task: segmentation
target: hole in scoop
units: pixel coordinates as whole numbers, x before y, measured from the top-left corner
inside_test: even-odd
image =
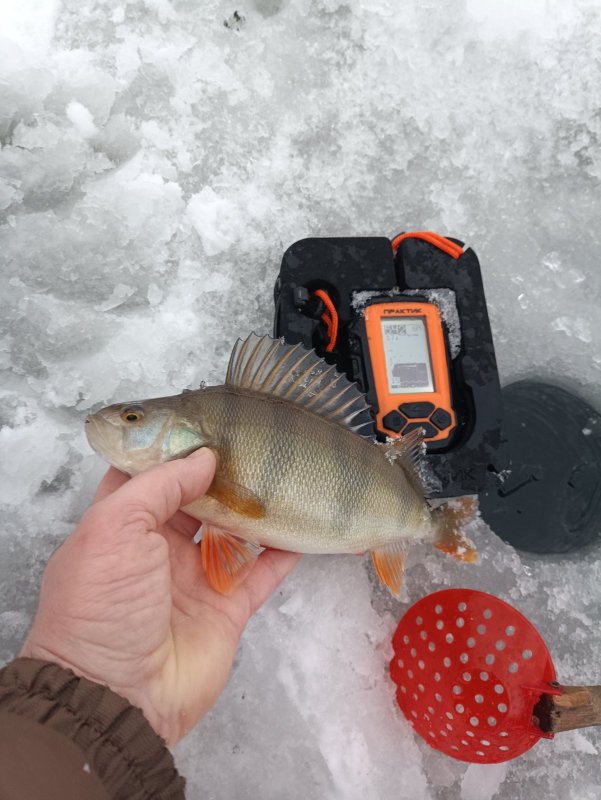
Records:
[[[511,673],[516,673],[518,670],[518,664],[514,662],[511,662],[508,667],[508,671]]]
[[[485,609],[483,613],[483,617],[486,619],[490,619],[492,617],[492,613],[490,609]]]
[[[506,635],[511,636],[515,634],[515,627],[511,625],[510,625],[506,627],[505,631]]]
[[[524,650],[522,654],[522,658],[525,660],[528,660],[533,657],[531,656],[533,655],[532,651],[527,649],[528,650]]]

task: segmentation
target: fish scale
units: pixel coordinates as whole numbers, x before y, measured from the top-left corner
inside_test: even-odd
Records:
[[[257,557],[257,545],[308,553],[355,553],[370,550],[379,576],[398,595],[403,572],[406,542],[437,532],[442,536],[436,546],[469,561],[475,552],[456,532],[463,515],[455,508],[444,514],[429,511],[417,474],[415,461],[422,442],[418,432],[383,446],[360,434],[369,408],[358,389],[313,352],[280,341],[252,335],[234,346],[225,385],[184,392],[176,396],[110,406],[89,417],[86,428],[91,445],[112,464],[133,475],[154,464],[182,457],[205,445],[215,451],[218,462],[215,478],[207,494],[183,509],[203,523],[202,559],[211,585],[219,591],[231,591],[246,565]]]
[[[252,392],[233,392],[221,387],[214,387],[201,392],[185,394],[188,420],[201,415],[210,446],[219,453],[219,469],[228,479],[249,489],[265,503],[267,513],[262,520],[241,520],[239,530],[262,544],[312,553],[359,552],[398,538],[401,527],[413,534],[424,524],[425,504],[406,480],[402,469],[388,462],[380,448],[339,426],[303,410]],[[230,511],[219,509],[209,500],[195,505],[195,515],[217,524],[232,524]]]

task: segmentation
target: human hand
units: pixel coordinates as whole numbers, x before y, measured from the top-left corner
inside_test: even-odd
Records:
[[[79,675],[107,686],[141,709],[152,726],[171,746],[184,736],[211,707],[225,685],[241,633],[250,617],[276,588],[301,556],[271,549],[263,552],[242,584],[226,597],[210,589],[200,563],[200,549],[192,541],[200,523],[178,509],[206,493],[215,473],[215,456],[205,448],[184,459],[157,466],[131,479],[111,467],[99,486],[94,502],[71,535],[51,557],[43,576],[38,610],[20,656],[54,661]]]

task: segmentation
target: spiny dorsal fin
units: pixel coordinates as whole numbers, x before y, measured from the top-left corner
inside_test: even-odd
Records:
[[[424,447],[424,428],[417,428],[405,436],[401,436],[395,439],[389,439],[385,446],[384,456],[392,463],[397,461],[402,467],[408,479],[414,488],[422,495],[426,493],[423,480],[420,475],[420,469]]]
[[[252,333],[246,339],[237,341],[232,352],[225,381],[227,386],[250,390],[281,398],[313,412],[324,418],[342,425],[360,434],[363,427],[371,424],[368,405],[363,394],[343,375],[336,372],[335,367],[329,365],[312,350],[305,349],[301,344],[291,345],[280,339],[273,339],[267,335],[260,337]]]

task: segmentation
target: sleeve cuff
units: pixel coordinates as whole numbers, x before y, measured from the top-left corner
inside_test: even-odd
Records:
[[[77,676],[71,671],[52,663],[26,658],[17,658],[0,671],[0,710],[22,716],[47,727],[71,740],[85,755],[91,767],[114,800],[183,800],[185,783],[175,768],[173,758],[163,741],[153,730],[141,711],[107,687]]]

